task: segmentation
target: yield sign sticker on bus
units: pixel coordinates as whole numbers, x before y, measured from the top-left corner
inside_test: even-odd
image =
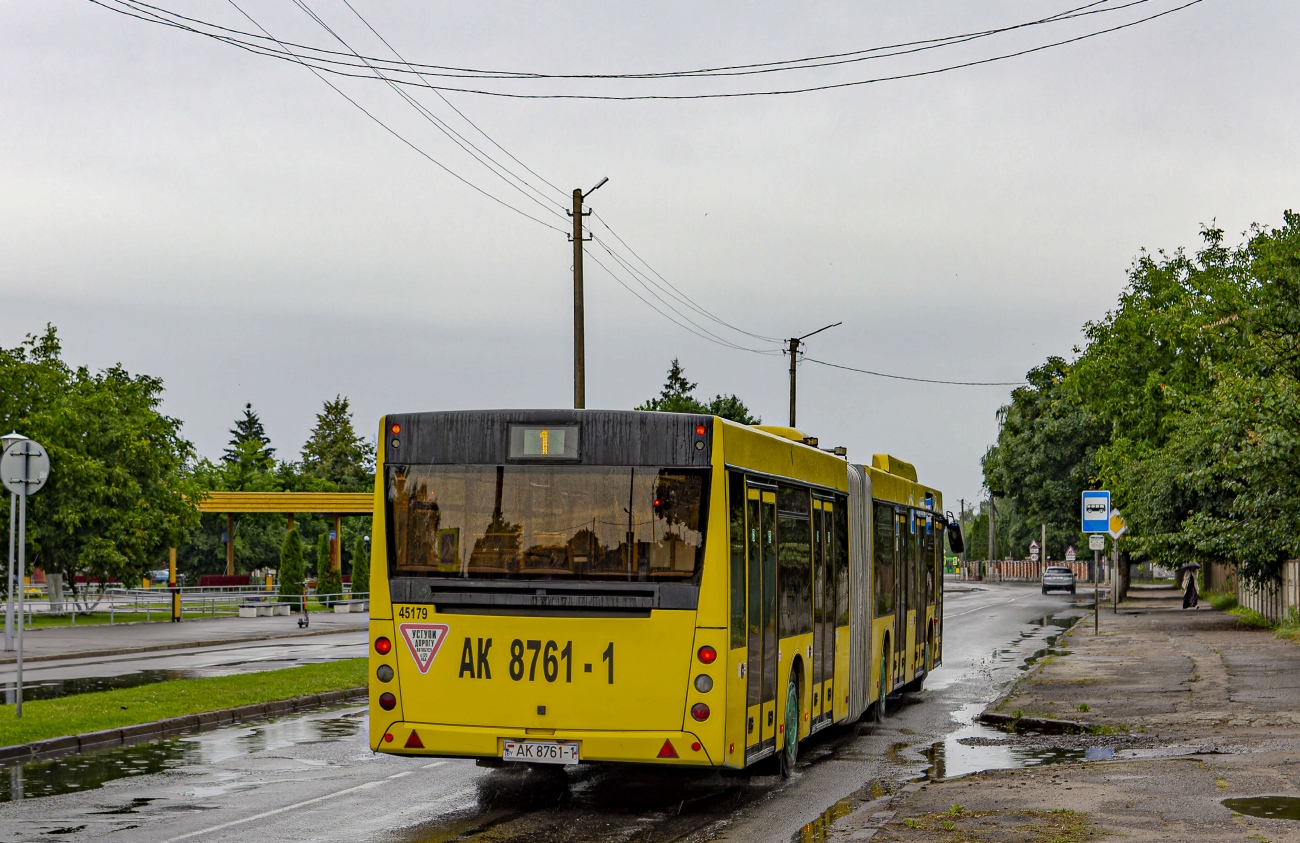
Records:
[[[445,624],[429,624],[407,623],[399,625],[399,630],[409,649],[421,673],[427,673],[450,628]]]

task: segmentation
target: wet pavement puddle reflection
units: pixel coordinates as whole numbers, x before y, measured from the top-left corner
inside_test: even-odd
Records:
[[[191,765],[212,764],[230,758],[307,743],[342,739],[358,733],[366,725],[366,710],[352,707],[288,717],[247,726],[228,727],[210,732],[194,733],[161,740],[72,755],[0,768],[0,803],[96,789],[108,782],[133,776],[154,774]]]
[[[1267,819],[1300,820],[1300,797],[1286,796],[1261,796],[1263,797],[1232,798],[1221,801],[1224,806],[1237,813]]]

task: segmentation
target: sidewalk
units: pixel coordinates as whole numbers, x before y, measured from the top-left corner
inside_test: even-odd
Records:
[[[169,622],[106,624],[60,627],[49,627],[24,630],[24,662],[115,655],[210,646],[353,631],[364,633],[368,626],[368,613],[346,613],[312,612],[308,629],[298,629],[298,615],[283,617],[197,619],[174,623]],[[16,652],[0,652],[0,666],[16,662]]]
[[[1238,626],[1235,618],[1205,607],[1197,611],[1157,610],[1139,614],[1101,615],[1101,635],[1094,636],[1090,616],[1057,644],[1065,653],[1044,659],[987,713],[1076,722],[1084,735],[1006,735],[1006,742],[1027,747],[1089,749],[1094,757],[1114,754],[1110,759],[980,773],[929,784],[894,801],[872,828],[845,829],[831,839],[888,841],[1051,840],[1066,843],[1087,840],[1260,841],[1300,843],[1300,821],[1243,816],[1222,805],[1223,799],[1274,796],[1300,797],[1300,646],[1263,631]]]

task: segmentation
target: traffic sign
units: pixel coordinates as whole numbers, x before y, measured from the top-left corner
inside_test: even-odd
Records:
[[[1035,551],[1036,552],[1031,552],[1030,557],[1030,561],[1037,562],[1039,558],[1039,554]]]
[[[1127,529],[1127,524],[1121,516],[1120,512],[1117,508],[1110,511],[1110,516],[1108,522],[1108,527],[1107,532],[1116,540],[1125,533]]]
[[[1029,548],[1031,553],[1035,553],[1039,550],[1039,546],[1036,540],[1031,540]]]
[[[1104,533],[1109,531],[1109,516],[1111,512],[1109,491],[1082,491],[1082,533]]]
[[[1065,558],[1066,562],[1074,562],[1076,559],[1076,552],[1073,546],[1068,546],[1066,551]]]
[[[1089,550],[1102,551],[1105,549],[1105,536],[1100,534],[1094,534],[1089,536]]]
[[[42,490],[48,478],[50,469],[48,453],[40,444],[28,439],[24,439],[13,443],[0,458],[0,482],[14,495],[30,495]]]

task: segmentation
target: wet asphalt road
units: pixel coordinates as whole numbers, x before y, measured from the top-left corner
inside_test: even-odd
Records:
[[[374,841],[378,843],[434,843],[438,841],[661,841],[717,839],[739,841],[819,840],[823,823],[932,770],[934,758],[948,776],[975,768],[1039,763],[997,747],[967,747],[956,740],[980,733],[971,720],[1061,628],[1064,615],[1077,614],[1064,595],[1041,596],[1036,586],[980,584],[975,589],[951,582],[946,596],[945,665],[932,674],[923,693],[907,697],[882,725],[827,729],[803,747],[798,773],[787,782],[775,777],[737,777],[646,768],[585,765],[570,771],[486,770],[466,761],[410,759],[373,755],[366,747],[366,710],[350,707],[1,770],[0,841],[66,840],[195,841]]]
[[[24,699],[48,699],[75,693],[143,685],[161,681],[249,673],[366,656],[367,630],[360,628],[330,634],[234,643],[140,654],[108,655],[28,662],[24,668]],[[0,689],[6,702],[11,702],[16,670],[11,663],[0,667]]]

